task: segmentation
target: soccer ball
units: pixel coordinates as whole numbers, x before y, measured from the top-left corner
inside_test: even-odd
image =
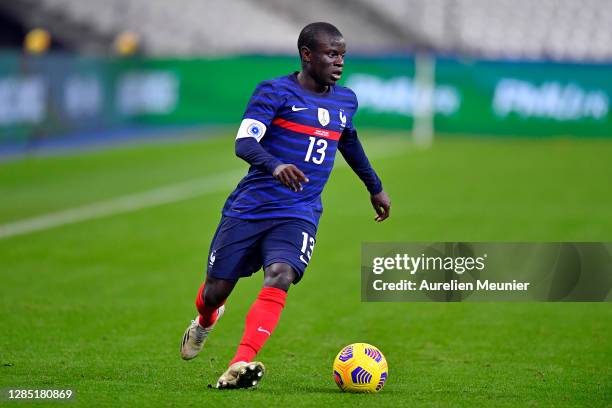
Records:
[[[374,393],[380,391],[383,387],[388,376],[388,366],[385,358],[378,348],[366,343],[354,343],[343,348],[337,355],[333,364],[333,372],[335,381],[342,391],[353,392]]]

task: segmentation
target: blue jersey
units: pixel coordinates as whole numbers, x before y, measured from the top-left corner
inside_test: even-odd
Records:
[[[295,218],[302,219],[317,225],[322,211],[321,194],[332,170],[339,140],[345,130],[352,130],[352,120],[358,105],[354,92],[348,88],[336,85],[330,87],[326,94],[317,94],[303,88],[297,80],[297,73],[261,82],[255,90],[246,108],[237,138],[254,137],[266,151],[286,164],[293,164],[305,173],[310,182],[303,184],[303,191],[294,192],[275,179],[266,169],[252,165],[247,174],[228,198],[223,209],[223,215],[245,219]]]

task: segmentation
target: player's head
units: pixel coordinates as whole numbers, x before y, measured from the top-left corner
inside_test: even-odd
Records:
[[[346,48],[344,39],[339,30],[331,24],[324,22],[315,22],[304,27],[300,33],[298,40],[298,48],[301,60],[302,70],[313,78],[314,80],[322,85],[333,85],[341,78]]]

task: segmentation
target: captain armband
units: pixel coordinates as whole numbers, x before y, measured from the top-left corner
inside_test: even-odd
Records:
[[[245,138],[251,137],[256,139],[259,142],[264,135],[267,128],[265,124],[255,119],[246,118],[243,119],[237,134],[236,139]]]

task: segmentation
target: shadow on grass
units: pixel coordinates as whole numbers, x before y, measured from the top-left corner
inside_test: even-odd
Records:
[[[260,394],[272,394],[277,395],[281,390],[284,395],[309,393],[316,394],[343,394],[340,390],[331,387],[313,386],[306,386],[302,385],[297,387],[279,389],[279,387],[262,385],[253,388],[243,389],[217,390],[211,383],[205,389],[216,392],[228,393],[241,392],[252,392]]]
[[[344,395],[350,396],[369,395],[373,394],[349,393],[345,393],[335,387],[329,387],[313,385],[303,384],[287,388],[283,387],[282,388],[271,385],[260,385],[254,388],[243,389],[239,390],[218,390],[211,386],[207,387],[208,390],[217,392],[228,393],[236,393],[251,392],[264,395],[278,395],[280,391],[284,396],[291,395],[315,394],[324,395],[335,395],[339,396]],[[393,390],[385,390],[384,394],[393,394]]]

